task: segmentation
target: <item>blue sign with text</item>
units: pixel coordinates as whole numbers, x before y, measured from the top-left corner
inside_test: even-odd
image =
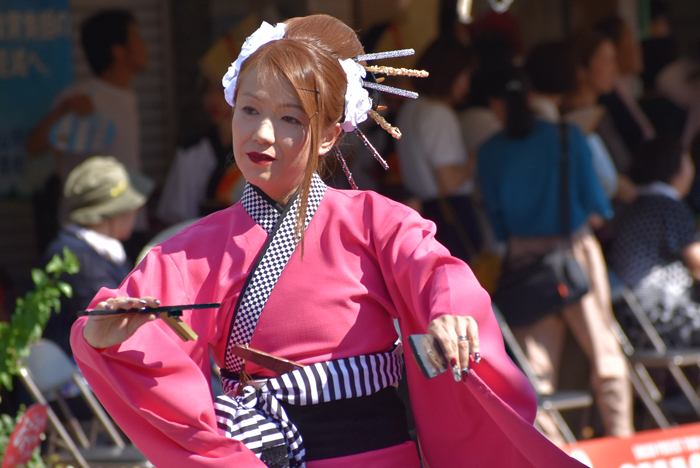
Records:
[[[3,0],[0,4],[0,196],[25,195],[22,185],[27,169],[25,146],[31,130],[49,110],[59,92],[73,81],[72,36],[72,21],[69,0]]]

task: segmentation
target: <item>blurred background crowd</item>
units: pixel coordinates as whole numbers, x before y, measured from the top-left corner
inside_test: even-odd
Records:
[[[84,309],[101,286],[116,287],[135,264],[141,252],[196,219],[236,203],[245,184],[231,156],[231,109],[225,101],[220,81],[247,36],[264,20],[272,23],[308,13],[329,13],[356,28],[367,52],[414,47],[416,56],[390,60],[385,65],[426,69],[431,75],[424,79],[388,77],[385,83],[421,93],[416,101],[383,94],[384,116],[404,133],[396,141],[370,120],[361,129],[392,167],[384,172],[356,136],[347,134],[343,151],[359,189],[373,190],[411,206],[436,223],[438,239],[456,256],[469,263],[486,289],[495,293],[499,272],[546,253],[561,234],[560,200],[567,195],[574,254],[588,276],[590,291],[579,304],[526,326],[511,326],[545,393],[567,386],[592,387],[600,412],[583,416],[581,437],[633,434],[635,410],[627,364],[616,329],[618,320],[633,346],[645,346],[649,339],[636,323],[613,314],[610,277],[629,288],[666,346],[678,348],[700,347],[700,239],[697,227],[700,210],[700,181],[694,176],[700,153],[700,4],[694,0],[474,0],[470,18],[458,15],[457,0],[262,0],[258,2],[210,0],[45,0],[0,2],[0,317],[8,320],[16,299],[30,287],[29,268],[43,265],[66,245],[78,256],[82,271],[69,279],[76,293],[50,321],[45,335],[69,353],[68,336],[76,311]],[[349,188],[341,167],[331,167],[325,178],[330,186]],[[559,160],[565,152],[569,161],[568,194],[560,192]],[[563,442],[555,423],[543,415],[537,424],[552,440]],[[653,424],[637,417],[636,430]]]

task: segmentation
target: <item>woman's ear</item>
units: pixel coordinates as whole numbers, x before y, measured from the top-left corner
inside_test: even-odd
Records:
[[[340,122],[334,125],[326,128],[322,137],[318,151],[318,155],[322,156],[329,152],[333,147],[337,139],[340,135],[342,131]]]

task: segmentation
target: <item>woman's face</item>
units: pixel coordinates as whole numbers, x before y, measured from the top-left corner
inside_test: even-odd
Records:
[[[612,92],[617,78],[618,70],[616,56],[616,50],[612,41],[603,41],[591,58],[588,69],[583,72],[586,83],[595,92],[600,95]]]
[[[263,190],[266,194],[279,203],[285,204],[300,184],[308,161],[310,151],[310,120],[299,102],[291,97],[295,94],[288,83],[288,90],[280,89],[279,84],[268,80],[259,80],[255,69],[249,69],[239,80],[236,101],[232,121],[233,152],[237,164],[247,181]]]

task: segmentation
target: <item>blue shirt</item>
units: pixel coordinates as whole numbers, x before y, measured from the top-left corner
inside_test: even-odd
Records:
[[[560,233],[560,174],[561,140],[558,126],[544,121],[538,121],[533,132],[524,139],[511,139],[502,131],[485,143],[479,151],[478,164],[479,179],[484,202],[496,236],[500,240],[505,241],[512,235],[520,237],[556,235]],[[572,232],[581,227],[593,212],[608,218],[612,217],[613,213],[611,206],[593,166],[591,153],[582,132],[576,126],[568,125],[569,139],[569,193],[570,227]]]

